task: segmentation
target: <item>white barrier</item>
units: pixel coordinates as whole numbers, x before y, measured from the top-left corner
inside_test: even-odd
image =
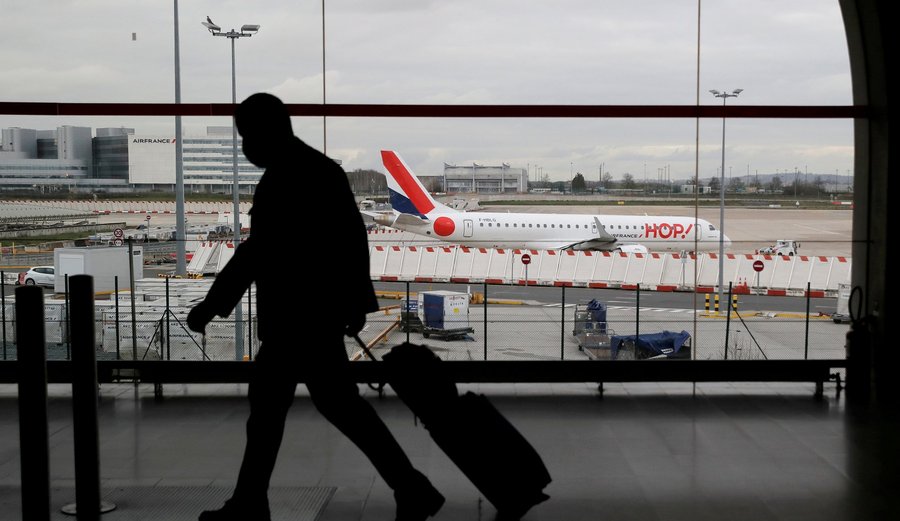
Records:
[[[533,285],[605,288],[637,288],[660,291],[686,291],[717,292],[719,260],[717,254],[687,255],[658,253],[636,254],[617,252],[499,249],[435,246],[377,246],[370,248],[370,274],[374,280],[390,281],[524,284],[526,267],[521,262],[522,255],[527,253],[531,259],[527,268],[529,283]],[[776,295],[805,295],[808,286],[811,296],[835,296],[840,283],[849,283],[851,263],[847,257],[775,256],[767,255],[727,254],[723,259],[725,289],[730,284],[734,292]],[[763,270],[758,271],[753,267],[760,262]]]
[[[525,284],[526,267],[521,262],[522,254],[529,254],[531,261],[527,268],[529,285],[590,287],[595,288],[638,288],[659,291],[686,291],[717,292],[719,260],[717,254],[687,255],[659,253],[633,254],[618,252],[498,249],[438,246],[424,246],[372,245],[370,249],[370,274],[373,280],[390,281]],[[753,255],[749,254],[726,254],[723,260],[724,272],[724,290],[731,284],[733,292],[775,295],[805,295],[808,287],[811,296],[836,296],[839,285],[849,283],[852,263],[847,257]],[[235,250],[232,242],[220,243],[213,241],[201,245],[192,259],[187,271],[198,272],[196,266],[216,266],[216,273],[229,261]],[[756,272],[755,265],[761,265],[762,269]]]

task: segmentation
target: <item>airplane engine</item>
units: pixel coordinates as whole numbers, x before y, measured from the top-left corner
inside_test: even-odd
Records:
[[[394,214],[382,213],[373,217],[374,221],[378,224],[389,227],[393,225],[397,218]]]
[[[648,248],[643,245],[622,245],[615,249],[624,253],[640,253],[645,254],[649,252]]]

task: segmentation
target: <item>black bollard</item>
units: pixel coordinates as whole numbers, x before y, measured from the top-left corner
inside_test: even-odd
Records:
[[[69,278],[71,324],[70,328],[72,351],[73,434],[74,438],[76,494],[75,503],[63,507],[63,513],[76,515],[78,520],[98,520],[101,513],[109,511],[116,507],[108,503],[100,502],[98,403],[98,386],[95,353],[95,322],[93,276],[87,275],[74,275]]]
[[[15,289],[16,331],[19,380],[18,382],[22,510],[23,519],[42,521],[50,519],[49,438],[48,432],[46,355],[43,290],[36,286],[23,286]]]

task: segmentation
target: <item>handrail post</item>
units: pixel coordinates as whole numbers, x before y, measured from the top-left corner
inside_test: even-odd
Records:
[[[487,360],[488,346],[488,286],[485,281],[483,292],[483,311],[484,315],[483,320],[483,352],[484,360]]]
[[[728,345],[730,329],[730,319],[732,308],[731,302],[732,296],[732,282],[729,282],[728,299],[726,309],[727,309],[726,318],[725,344],[724,351],[724,359],[727,360],[728,358]]]
[[[6,311],[5,288],[5,271],[0,271],[0,314],[2,314],[2,330],[3,360],[7,359]]]
[[[118,275],[114,276],[114,285],[115,307],[115,322],[116,342],[115,346],[116,350],[116,360],[121,360],[120,349],[120,326],[119,303],[119,298]]]
[[[47,377],[43,290],[36,286],[23,286],[15,289],[17,353],[19,369],[18,389],[21,474],[22,514],[24,520],[50,521],[49,445],[47,399]]]
[[[75,503],[63,507],[63,512],[77,514],[77,520],[98,520],[101,512],[116,508],[108,503],[101,505],[100,494],[98,406],[98,384],[95,352],[96,348],[94,294],[93,276],[80,274],[71,276],[70,281],[72,366],[73,439],[75,458]]]
[[[812,283],[808,282],[806,292],[806,311],[805,330],[804,353],[804,360],[808,359],[809,338],[810,316],[810,309],[811,299],[810,295],[811,291],[811,284]]]
[[[561,360],[564,360],[564,356],[565,336],[565,290],[566,286],[564,284],[561,288],[561,327],[560,346]]]

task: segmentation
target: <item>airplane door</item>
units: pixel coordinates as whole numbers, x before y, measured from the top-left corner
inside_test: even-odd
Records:
[[[473,233],[473,221],[469,219],[465,219],[464,222],[464,237],[472,237]]]

